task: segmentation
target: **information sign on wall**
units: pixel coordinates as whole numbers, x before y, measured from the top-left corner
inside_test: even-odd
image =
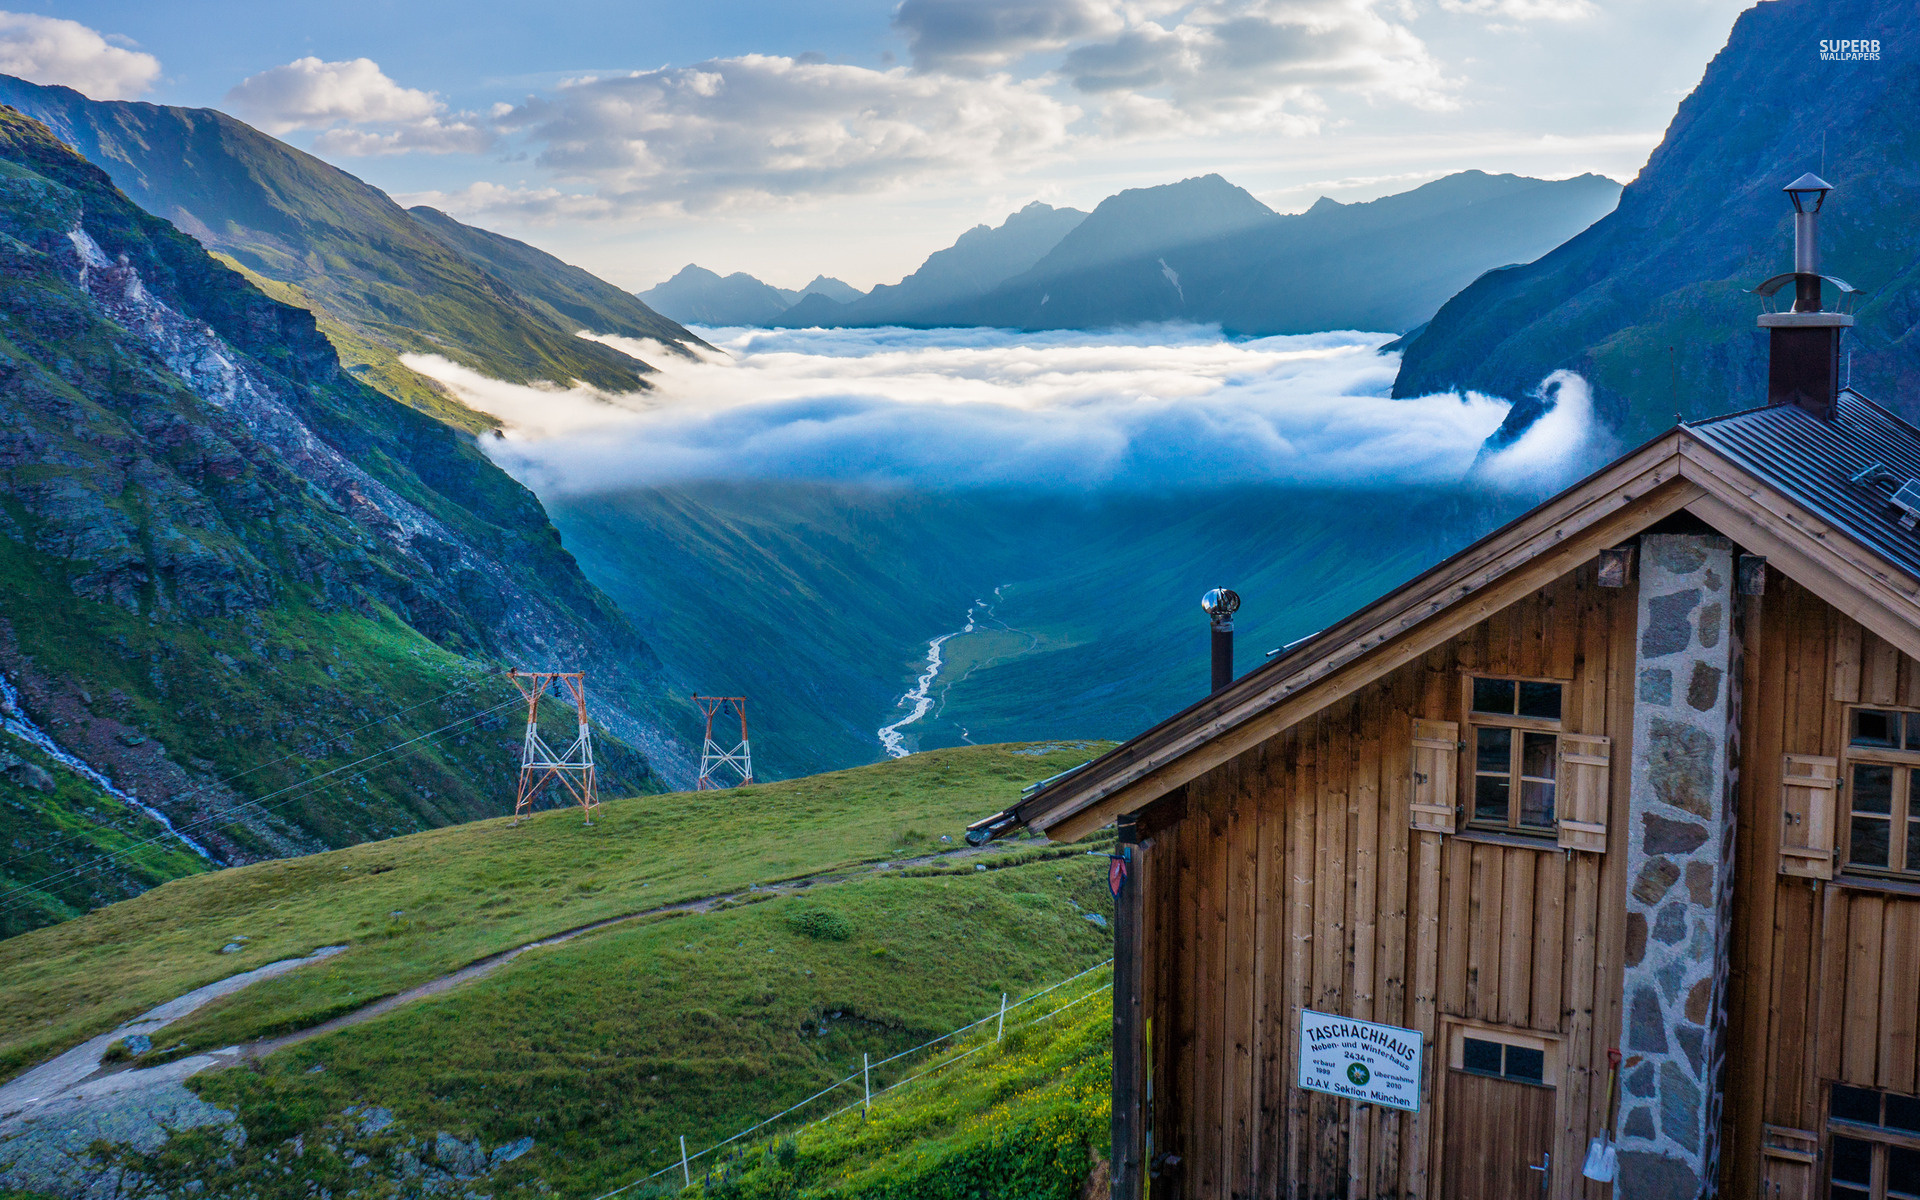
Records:
[[[1412,1112],[1419,1111],[1424,1043],[1419,1031],[1305,1010],[1301,1011],[1299,1087],[1359,1101]]]

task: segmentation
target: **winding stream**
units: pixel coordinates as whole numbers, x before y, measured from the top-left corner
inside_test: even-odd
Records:
[[[913,688],[901,698],[899,705],[908,708],[906,715],[877,731],[878,738],[887,755],[892,758],[902,758],[908,755],[901,730],[923,718],[933,705],[932,689],[943,668],[942,645],[953,637],[974,632],[976,628],[975,612],[982,609],[991,617],[994,608],[986,600],[977,600],[967,610],[965,622],[961,629],[940,635],[930,640],[925,661],[926,669],[918,678]],[[993,593],[997,600],[1002,589],[997,586]]]
[[[211,861],[213,857],[204,847],[174,827],[166,815],[140,801],[133,795],[118,788],[91,765],[68,752],[28,718],[20,704],[17,691],[4,674],[0,672],[0,728],[33,745],[106,793],[160,825],[170,834],[202,857]]]

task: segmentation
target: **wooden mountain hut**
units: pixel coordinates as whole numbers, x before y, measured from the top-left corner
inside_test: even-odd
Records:
[[[1068,841],[1117,821],[1127,868],[1116,923],[1113,1196],[1216,1197],[1664,1200],[1700,1196],[1867,1200],[1920,1196],[1920,463],[1920,432],[1837,380],[1845,315],[1822,308],[1823,290],[1851,291],[1799,254],[1794,272],[1761,286],[1766,296],[1794,283],[1794,309],[1762,315],[1771,353],[1766,405],[1673,428],[1393,592],[969,831],[977,843],[1023,827]],[[1613,1146],[1610,1183],[1585,1172],[1594,1139]]]

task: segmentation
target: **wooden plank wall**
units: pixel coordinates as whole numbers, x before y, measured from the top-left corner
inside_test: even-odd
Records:
[[[1920,665],[1774,570],[1769,571],[1760,624],[1760,654],[1749,645],[1744,765],[1738,822],[1734,958],[1730,1005],[1731,1038],[1723,1135],[1727,1195],[1758,1195],[1763,1125],[1818,1133],[1822,1123],[1823,1083],[1837,1081],[1913,1094],[1920,1085],[1920,897],[1778,875],[1782,757],[1789,753],[1841,756],[1846,742],[1844,704],[1852,702],[1920,707]]]
[[[1534,1030],[1562,1039],[1557,1163],[1578,1163],[1603,1108],[1606,1050],[1617,1042],[1623,927],[1623,878],[1634,593],[1598,588],[1591,564],[1502,612],[1440,649],[1188,785],[1142,818],[1150,864],[1148,976],[1154,1032],[1155,1149],[1179,1156],[1179,1168],[1154,1182],[1155,1194],[1200,1197],[1364,1198],[1436,1195],[1433,1097],[1419,1117],[1378,1110],[1295,1089],[1298,1014],[1303,1007],[1421,1029],[1429,1036],[1429,1080],[1445,1069],[1439,1024],[1451,1016]],[[1462,719],[1460,677],[1464,671],[1569,679],[1567,728],[1615,737],[1610,850],[1605,856],[1493,844],[1409,830],[1411,719]],[[1554,1195],[1565,1200],[1606,1194],[1570,1170],[1555,1172]]]

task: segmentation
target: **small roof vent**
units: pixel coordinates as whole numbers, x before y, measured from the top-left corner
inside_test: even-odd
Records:
[[[1870,488],[1876,483],[1899,484],[1885,501],[1901,512],[1897,524],[1910,531],[1920,527],[1920,479],[1909,478],[1902,482],[1900,475],[1880,462],[1874,462],[1851,476],[1848,481],[1855,486]]]
[[[1898,522],[1903,529],[1914,530],[1920,522],[1920,480],[1908,479],[1890,498],[1890,503],[1903,512]]]

